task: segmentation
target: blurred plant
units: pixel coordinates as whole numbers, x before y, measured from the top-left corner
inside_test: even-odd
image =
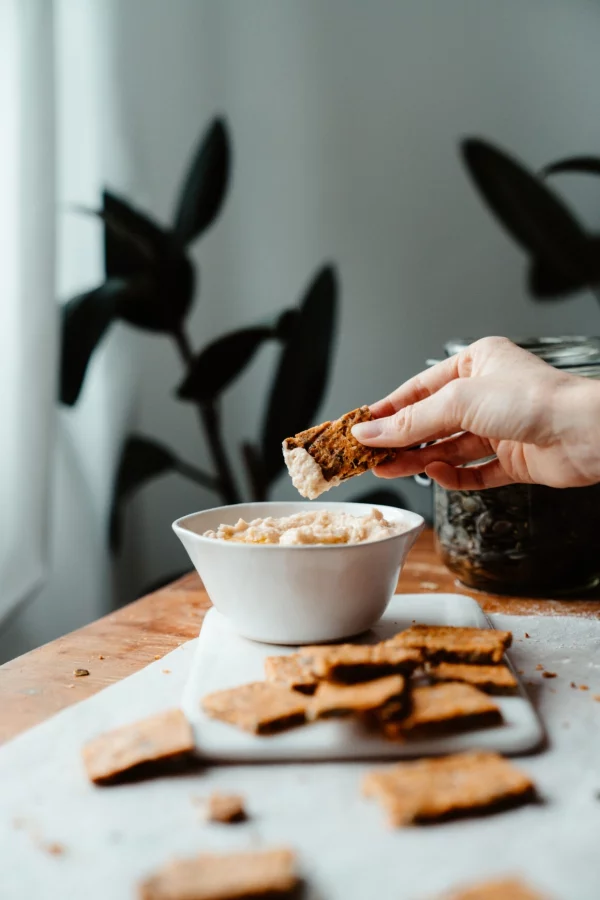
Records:
[[[185,327],[199,280],[187,248],[215,222],[225,199],[230,178],[231,150],[225,121],[216,119],[201,140],[181,187],[172,224],[166,228],[110,191],[104,190],[101,210],[84,210],[103,219],[105,282],[95,289],[72,299],[63,307],[60,400],[70,407],[77,402],[92,354],[114,321],[120,320],[143,330],[165,334],[174,340],[186,372],[175,393],[179,400],[193,405],[206,435],[213,471],[206,471],[179,458],[170,448],[144,435],[130,434],[123,447],[117,471],[110,523],[110,540],[113,550],[119,549],[122,503],[147,482],[169,472],[177,472],[215,493],[223,505],[241,502],[241,494],[221,431],[220,396],[232,385],[267,342],[276,342],[280,350],[258,441],[243,441],[240,450],[253,500],[265,500],[284,466],[281,445],[283,439],[314,424],[329,378],[337,317],[338,287],[335,269],[330,264],[317,271],[299,304],[280,313],[271,321],[254,323],[222,336],[195,352]],[[359,501],[404,506],[404,499],[393,490],[382,489],[360,495]]]
[[[512,237],[529,255],[528,288],[534,299],[549,300],[565,297],[588,287],[600,298],[600,237],[587,231],[565,203],[544,181],[547,176],[570,172],[600,175],[600,158],[583,156],[566,159],[547,165],[537,174],[529,170],[524,164],[488,142],[472,138],[461,142],[462,157],[468,172],[488,207]]]

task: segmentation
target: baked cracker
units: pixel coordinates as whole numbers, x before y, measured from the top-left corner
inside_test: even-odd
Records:
[[[443,896],[438,900],[550,900],[516,879],[509,878],[475,884]]]
[[[372,420],[373,416],[368,406],[363,406],[347,413],[333,422],[326,422],[284,440],[283,444],[284,450],[303,448],[310,454],[320,467],[325,480],[338,482],[363,473],[372,468],[394,458],[395,450],[367,447],[355,439],[350,429],[356,424]]]
[[[173,860],[139,886],[138,900],[241,900],[245,898],[280,897],[287,896],[299,885],[295,869],[295,855],[289,848],[225,854],[202,854],[193,858]]]
[[[468,628],[452,626],[436,626],[416,624],[394,636],[389,642],[397,646],[411,647],[421,650],[427,661],[434,663],[442,661],[476,664],[496,664],[501,662],[505,651],[510,647],[512,640],[512,632],[490,629]]]
[[[311,700],[308,712],[309,718],[313,719],[336,715],[381,711],[385,714],[386,707],[391,705],[395,715],[400,715],[400,708],[404,706],[407,693],[407,681],[402,675],[392,675],[387,677],[353,685],[341,685],[323,681],[319,683],[315,695]]]
[[[296,655],[301,665],[308,671],[313,671],[315,678],[344,684],[352,684],[377,679],[394,674],[410,674],[423,660],[421,652],[412,648],[398,647],[384,642],[372,645],[345,644],[326,646],[319,645],[303,647]]]
[[[411,710],[408,716],[400,722],[389,722],[384,725],[385,734],[391,738],[408,738],[441,731],[458,731],[500,724],[502,720],[502,715],[497,705],[487,696],[470,684],[454,682],[447,682],[434,685],[414,687],[411,693]]]
[[[363,793],[379,801],[387,813],[390,824],[397,827],[418,823],[438,821],[455,816],[495,809],[530,799],[534,796],[534,785],[530,778],[498,754],[492,752],[472,751],[439,758],[434,758],[399,764],[387,769],[373,771],[366,776],[363,783]]]
[[[284,686],[305,694],[312,694],[316,688],[318,680],[309,663],[304,661],[300,653],[294,653],[286,656],[271,656],[266,658],[264,666],[267,681]]]
[[[219,691],[205,696],[202,700],[202,708],[207,715],[253,733],[268,734],[304,723],[306,717],[307,699],[297,692],[280,685],[267,682],[255,682],[231,689]]]
[[[82,751],[83,761],[88,776],[91,781],[98,784],[106,783],[145,764],[169,761],[190,755],[194,749],[194,738],[192,728],[182,711],[178,709],[171,709],[161,713],[103,734],[85,744]]]
[[[241,795],[229,794],[223,794],[216,792],[208,797],[205,804],[204,814],[207,821],[225,823],[229,823],[242,821],[246,818],[246,814],[243,797]]]
[[[514,690],[517,686],[517,681],[510,669],[505,665],[501,664],[495,665],[476,665],[442,662],[435,665],[428,665],[425,672],[432,680],[440,682],[451,681],[468,683],[488,693],[501,693]]]

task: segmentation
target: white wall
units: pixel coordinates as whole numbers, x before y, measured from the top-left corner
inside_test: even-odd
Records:
[[[112,562],[106,547],[106,523],[116,461],[133,400],[136,365],[134,341],[124,328],[116,328],[92,362],[90,374],[76,408],[56,410],[55,451],[51,490],[49,576],[40,591],[13,616],[0,634],[0,663],[103,615],[113,604]],[[128,139],[119,114],[118,89],[114,79],[110,11],[101,0],[55,0],[56,86],[57,108],[57,296],[64,300],[101,283],[103,275],[101,232],[96,220],[73,212],[74,206],[98,207],[101,187],[106,179],[124,189],[129,188]]]
[[[313,271],[326,260],[334,260],[341,274],[342,314],[332,384],[321,414],[327,418],[380,396],[422,367],[450,336],[487,333],[546,334],[600,332],[599,311],[588,296],[560,304],[536,305],[525,296],[523,259],[481,205],[458,163],[457,142],[462,135],[479,134],[506,145],[535,165],[572,152],[599,152],[600,17],[596,2],[549,0],[326,0],[104,0],[62,0],[70,9],[103,8],[106,30],[90,41],[90,52],[109,53],[113,110],[118,110],[117,124],[92,117],[80,137],[90,153],[92,138],[103,150],[99,173],[165,221],[171,214],[179,181],[198,134],[216,113],[225,113],[231,126],[235,156],[234,180],[223,218],[193,251],[201,270],[201,296],[189,324],[195,345],[296,302]],[[95,616],[110,602],[110,572],[104,542],[112,454],[125,417],[133,427],[172,445],[190,461],[207,465],[205,447],[192,410],[172,398],[182,370],[173,345],[165,338],[122,332],[114,335],[95,364],[82,409],[66,415],[82,435],[94,427],[91,456],[65,427],[57,495],[67,492],[56,552],[56,576],[45,595],[13,627],[13,647],[22,648]],[[213,502],[210,494],[174,476],[155,483],[129,504],[121,582],[128,600],[154,579],[188,565],[169,527],[174,517]],[[225,397],[226,432],[230,447],[256,433],[272,359],[267,352]],[[600,184],[562,180],[590,221],[598,223]],[[118,369],[132,367],[131,354],[141,354],[142,373],[137,405],[130,412]],[[411,484],[406,489],[413,504],[427,506],[426,496]],[[277,496],[293,497],[293,487],[282,477]],[[377,484],[369,474],[361,487]],[[345,485],[339,497],[357,490]]]
[[[339,342],[324,418],[378,397],[421,368],[449,336],[486,333],[541,334],[600,331],[600,313],[589,296],[560,304],[536,305],[525,295],[523,259],[483,208],[458,163],[457,140],[465,134],[479,134],[499,141],[536,166],[566,153],[600,150],[596,86],[600,80],[600,17],[596,3],[529,0],[408,0],[393,2],[263,0],[206,2],[125,0],[119,48],[124,103],[135,134],[135,152],[154,212],[168,218],[180,176],[200,129],[215,113],[224,112],[230,121],[235,149],[235,177],[225,214],[193,254],[202,266],[202,294],[189,326],[198,345],[231,328],[268,314],[295,300],[315,267],[332,258],[340,268],[343,303]],[[140,585],[187,564],[168,527],[173,518],[212,501],[207,493],[174,477],[155,483],[129,506],[127,553],[135,555],[131,581]],[[143,385],[137,427],[176,445],[189,460],[207,459],[193,412],[170,395],[182,372],[172,346],[161,339],[148,339],[143,350]],[[256,432],[271,360],[267,356],[224,399],[229,446]],[[581,211],[598,220],[600,185],[583,180],[575,195]],[[427,507],[427,497],[412,482],[405,488],[413,503]],[[284,476],[277,490],[281,498],[295,495]]]

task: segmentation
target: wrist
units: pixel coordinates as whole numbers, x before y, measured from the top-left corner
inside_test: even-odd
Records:
[[[580,376],[571,375],[556,389],[553,407],[553,430],[558,442],[564,449],[568,457],[580,474],[583,481],[589,484],[600,482],[600,381]]]

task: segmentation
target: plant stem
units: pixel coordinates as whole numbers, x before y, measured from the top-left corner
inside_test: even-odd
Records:
[[[220,485],[220,490],[225,503],[230,504],[239,503],[241,499],[230,467],[222,438],[220,426],[220,418],[218,408],[214,402],[199,405],[200,417],[205,429],[214,465],[217,471]]]
[[[242,457],[245,463],[252,494],[253,501],[261,502],[267,499],[267,486],[260,460],[253,445],[245,442],[242,446]]]
[[[192,465],[182,460],[178,460],[175,467],[177,472],[209,490],[219,493],[220,489],[220,482],[214,477]]]
[[[213,463],[217,473],[216,489],[225,503],[230,504],[239,503],[241,499],[233,474],[225,448],[221,433],[219,412],[215,402],[197,405],[200,420],[205,430]],[[188,339],[183,329],[173,334],[182,359],[188,368],[193,361],[194,355]]]

